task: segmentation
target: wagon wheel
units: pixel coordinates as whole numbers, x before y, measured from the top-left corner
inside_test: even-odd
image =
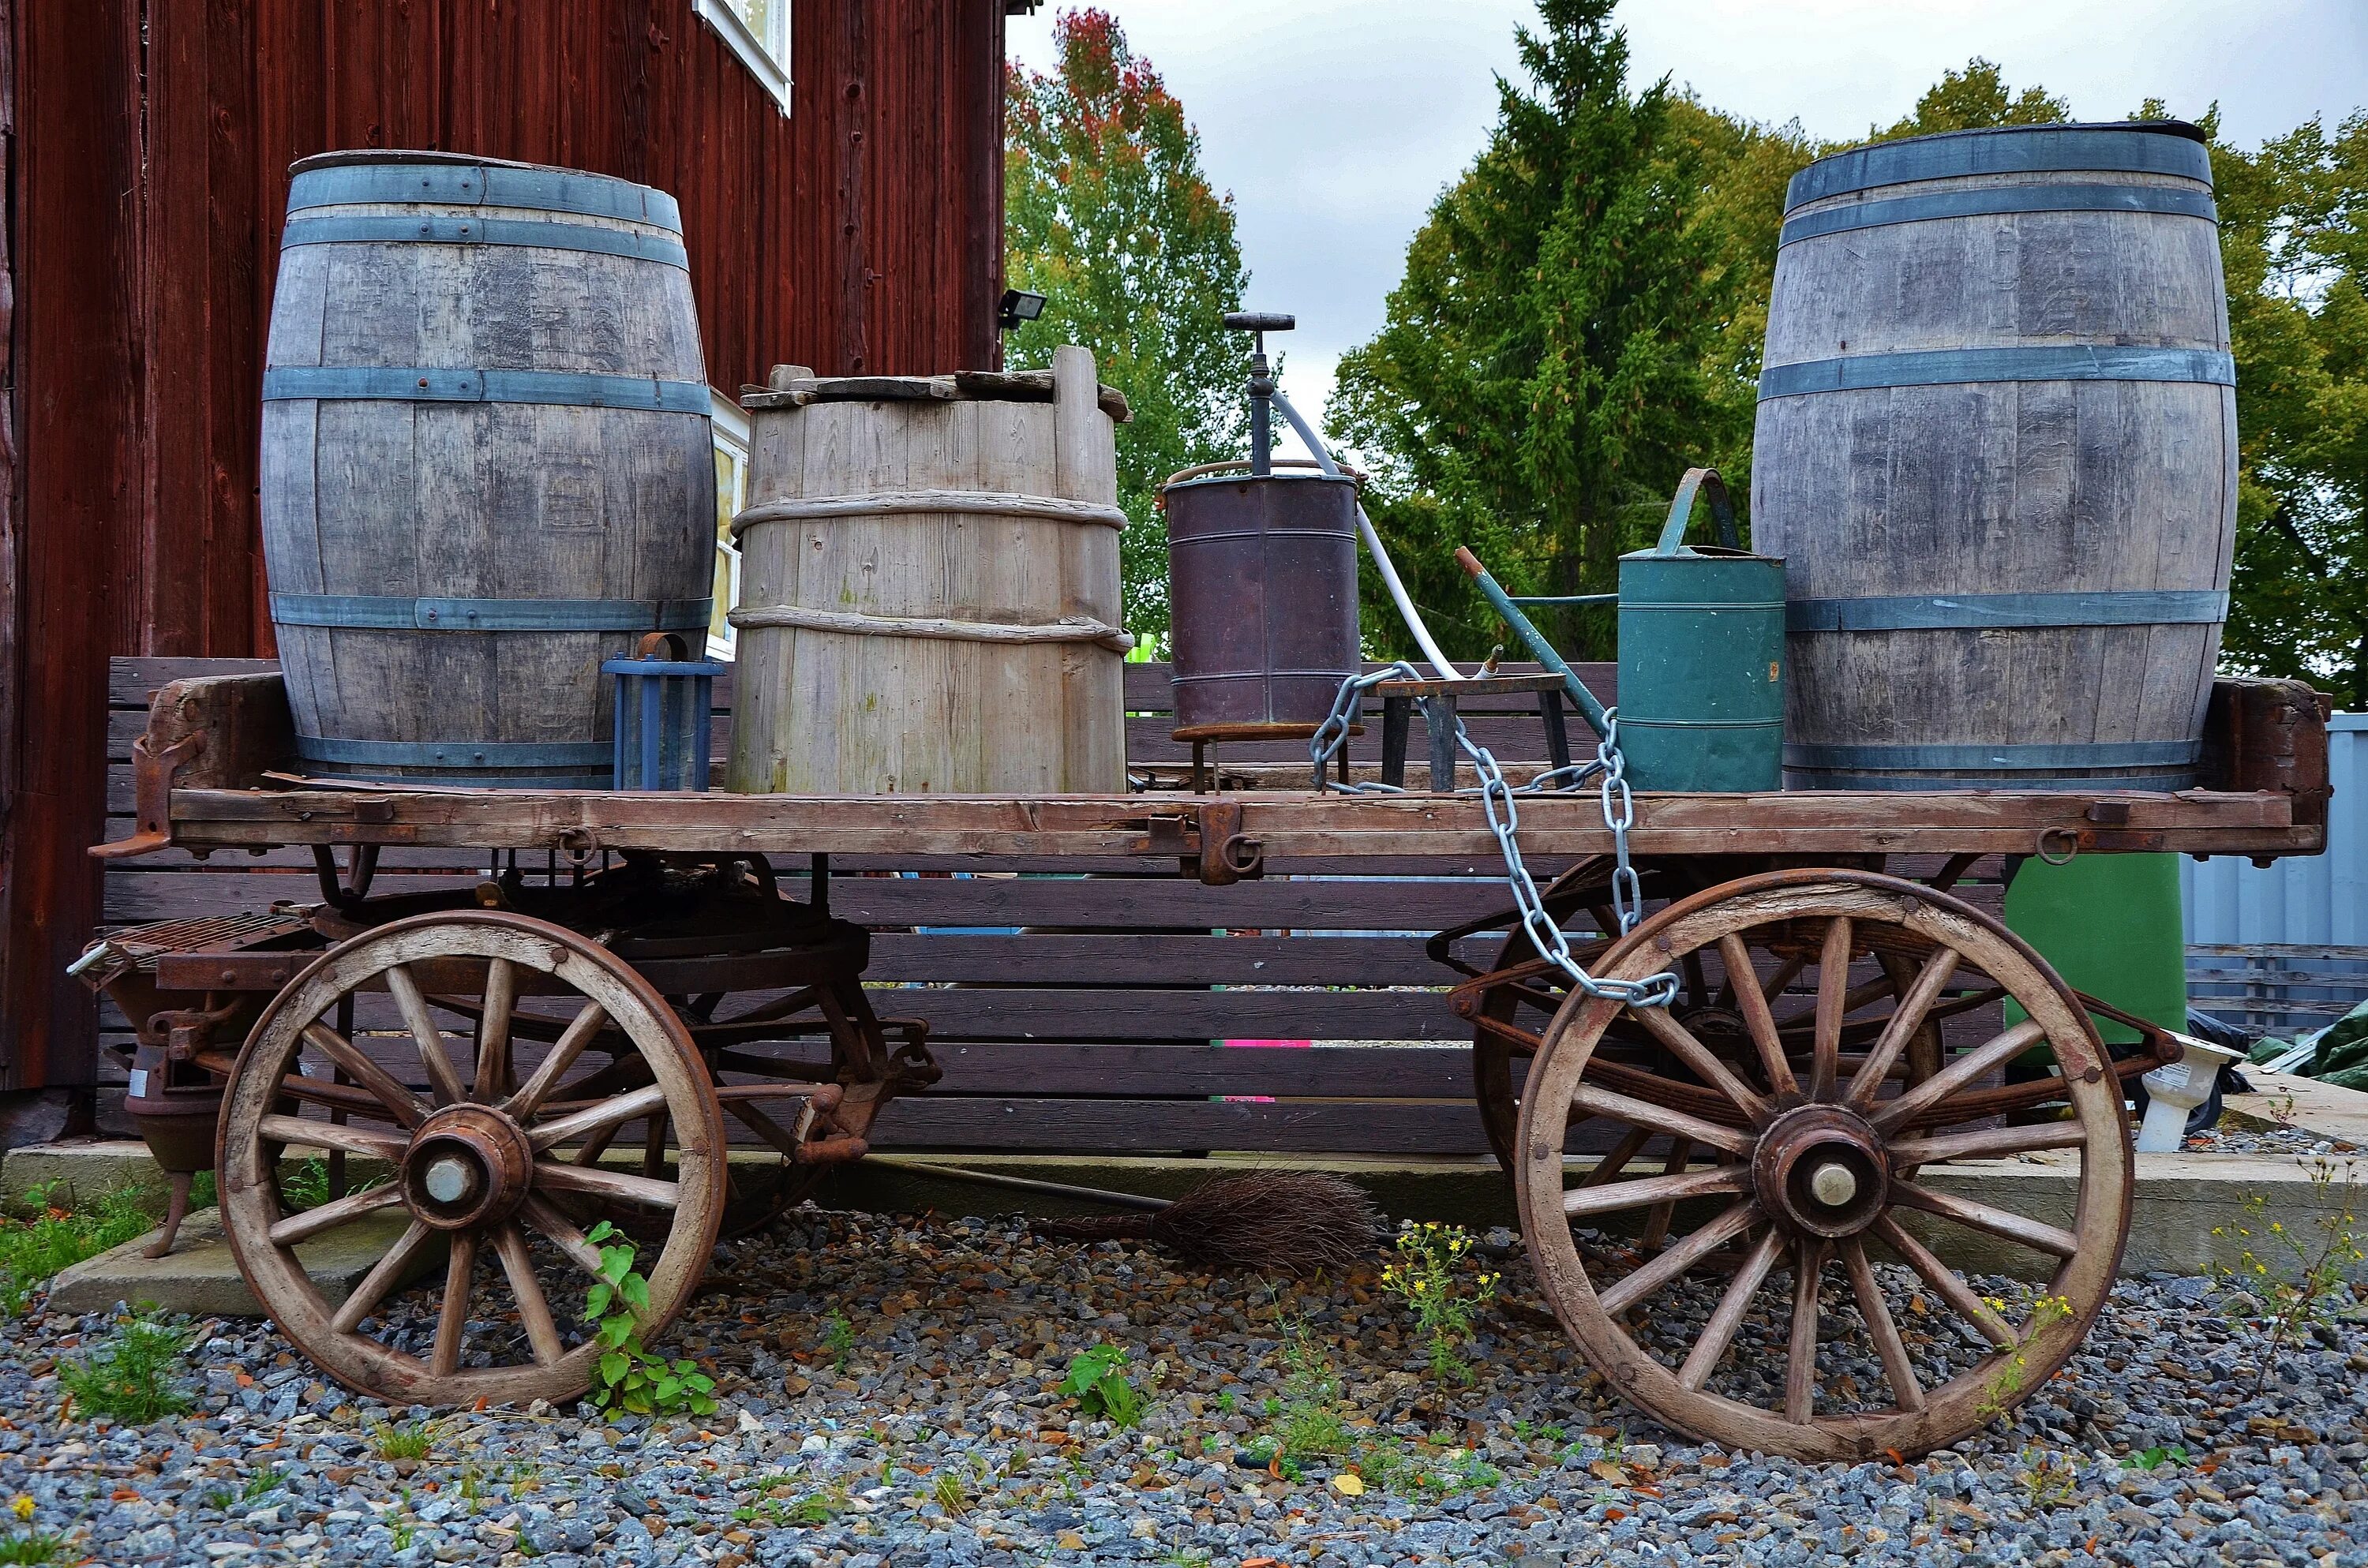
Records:
[[[226,1233],[249,1288],[298,1348],[346,1385],[394,1402],[440,1405],[570,1399],[589,1386],[598,1348],[575,1308],[599,1266],[578,1221],[587,1208],[611,1204],[643,1217],[639,1267],[650,1283],[643,1335],[654,1338],[686,1303],[706,1266],[721,1218],[725,1142],[722,1111],[703,1064],[681,1024],[653,988],[611,954],[562,927],[516,915],[480,912],[425,915],[376,927],[324,953],[271,1001],[240,1054],[228,1082],[220,1138],[221,1198]],[[298,1243],[387,1212],[408,1218],[400,1236],[340,1303],[314,1287],[294,1252]],[[396,1174],[389,1183],[291,1213],[275,1173],[280,1152],[292,1142],[390,1162]],[[356,1040],[326,1022],[358,991],[389,992],[430,1089],[416,1095]],[[672,1180],[573,1163],[585,1140],[655,1113],[672,1121],[679,1154]],[[381,1309],[415,1273],[432,1272],[441,1303],[431,1332]],[[427,997],[472,991],[481,1000],[473,1038],[448,1039]],[[513,1017],[564,1018],[564,1029],[537,1062],[513,1058]],[[291,1099],[348,1111],[345,1125],[292,1115]],[[588,1049],[610,1053],[609,1064],[563,1085]],[[347,1077],[302,1072],[307,1045]]]
[[[2045,1382],[2075,1349],[2108,1298],[2128,1223],[2132,1159],[2122,1095],[2091,1026],[2066,987],[2025,944],[1963,902],[1918,884],[1875,874],[1826,869],[1752,876],[1675,903],[1646,920],[1606,955],[1600,972],[1627,980],[1707,960],[1740,974],[1755,948],[1807,956],[1818,989],[1807,1051],[1797,1054],[1778,1031],[1760,984],[1733,986],[1752,1051],[1734,1067],[1669,1017],[1577,996],[1556,1016],[1528,1079],[1517,1179],[1527,1242],[1551,1304],[1592,1366],[1627,1398],[1672,1427],[1706,1440],[1818,1461],[1921,1453],[1971,1433]],[[1923,1165],[2042,1150],[2063,1150],[2079,1175],[2069,1227],[1917,1183]],[[1915,1231],[1936,1222],[2009,1244],[2053,1267],[2053,1278],[2026,1306],[2000,1308],[1936,1257]],[[1564,1130],[1589,1115],[1729,1162],[1691,1169],[1682,1156],[1565,1187]],[[2028,1015],[2013,1027],[1973,1029],[1939,1073],[1887,1096],[1900,1055],[1945,996],[2002,993]],[[1698,1085],[1589,1071],[1598,1041],[1623,1011],[1692,1068]],[[1667,1248],[1606,1248],[1584,1262],[1575,1231],[1670,1214],[1678,1217]],[[1696,1323],[1654,1297],[1691,1271],[1722,1263],[1732,1270],[1707,1318]],[[1850,984],[1852,960],[1907,959],[1915,973],[1905,992]],[[1863,1051],[1854,1062],[1842,1054],[1849,1014],[1887,997]],[[1995,1088],[1980,1085],[2011,1062],[2055,1074]],[[1901,1321],[1942,1330],[1911,1351]],[[2004,1112],[2060,1118],[1998,1126]]]

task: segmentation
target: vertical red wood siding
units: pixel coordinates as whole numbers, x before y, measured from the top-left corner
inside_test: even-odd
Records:
[[[0,371],[10,391],[0,490],[0,1088],[88,1081],[96,1008],[63,971],[97,922],[98,879],[82,849],[104,835],[105,683],[109,654],[235,655],[270,652],[256,505],[261,359],[290,162],[336,147],[429,148],[581,167],[655,184],[680,199],[712,382],[728,392],[785,361],[832,372],[923,373],[999,362],[1003,0],[795,0],[791,22],[792,111],[789,116],[685,0],[0,0],[0,134],[8,178]]]

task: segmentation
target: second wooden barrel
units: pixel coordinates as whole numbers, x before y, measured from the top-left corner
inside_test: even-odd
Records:
[[[599,666],[652,631],[674,631],[699,650],[707,626],[716,508],[709,394],[676,203],[662,192],[620,179],[439,153],[328,153],[296,165],[267,352],[260,497],[271,607],[303,768],[317,775],[505,787],[606,787],[611,775],[610,694]]]
[[[1126,416],[1122,401],[1098,387],[1089,353],[1058,348],[1051,373],[815,379],[783,367],[776,392],[747,397],[754,436],[747,505],[733,525],[743,553],[734,706],[726,787],[736,791],[816,794],[1100,792],[1124,790],[1123,654],[1133,641],[1122,630],[1113,419]]]
[[[1791,182],[1759,392],[1752,490],[1754,545],[1787,562],[1790,683],[1785,777],[1793,789],[2180,789],[2192,785],[2226,602],[2237,500],[2234,379],[2207,147],[2192,126],[2149,122],[1999,129],[1881,142],[1812,163]]]

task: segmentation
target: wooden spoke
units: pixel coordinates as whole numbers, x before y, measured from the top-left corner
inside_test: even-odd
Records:
[[[1680,1386],[1699,1391],[1724,1358],[1753,1299],[1784,1248],[1783,1237],[1771,1228],[1749,1253],[1728,1287],[1678,1374]]]
[[[583,1231],[545,1199],[529,1193],[519,1210],[528,1223],[552,1242],[567,1258],[586,1274],[596,1278],[603,1278],[598,1249],[589,1242]]]
[[[1730,979],[1728,989],[1753,1040],[1771,1091],[1781,1098],[1799,1093],[1799,1086],[1777,1028],[1767,995],[1761,992],[1748,949],[1741,936],[1730,933],[1720,938],[1719,948]]]
[[[530,1078],[500,1108],[520,1121],[529,1119],[609,1019],[601,1005],[588,1002],[567,1026]]]
[[[518,1307],[519,1318],[538,1364],[548,1366],[559,1362],[566,1350],[550,1308],[535,1275],[532,1259],[525,1238],[514,1219],[496,1226],[493,1233],[495,1248]]]
[[[1786,1420],[1802,1425],[1813,1419],[1817,1381],[1816,1358],[1819,1342],[1818,1290],[1826,1244],[1821,1239],[1803,1238],[1794,1244],[1794,1286],[1787,1365],[1785,1403]]]
[[[495,1104],[507,1094],[511,1076],[511,1036],[513,1013],[518,993],[517,967],[508,960],[497,957],[490,960],[478,1028],[478,1053],[472,1095],[480,1103]]]
[[[1654,1205],[1648,1215],[1639,1239],[1640,1248],[1648,1254],[1658,1250],[1666,1240],[1675,1210],[1674,1202],[1666,1199]],[[1690,1141],[1680,1138],[1672,1141],[1664,1161],[1663,1176],[1680,1175],[1686,1172],[1692,1159],[1693,1146]]]
[[[1897,1167],[1906,1168],[1970,1159],[1990,1158],[2044,1150],[2078,1148],[2085,1143],[2087,1131],[2078,1121],[2055,1121],[2030,1125],[2000,1127],[1930,1137],[1905,1138],[1893,1142],[1888,1149]]]
[[[1754,1122],[1764,1122],[1774,1115],[1773,1107],[1737,1075],[1665,1007],[1638,1007],[1631,1010],[1658,1042],[1704,1083],[1718,1092]]]
[[[315,1020],[302,1029],[302,1039],[327,1056],[385,1109],[400,1126],[416,1127],[427,1115],[429,1109],[409,1089],[341,1034],[325,1024]]]
[[[1907,1125],[1914,1118],[2000,1068],[2046,1038],[2045,1026],[2028,1018],[1952,1061],[1939,1073],[1892,1099],[1876,1106],[1869,1119],[1879,1131],[1889,1132]]]
[[[1876,1220],[1873,1232],[1940,1294],[1946,1302],[1995,1345],[2002,1348],[2013,1346],[2016,1339],[2010,1326],[1958,1275],[1886,1213]]]
[[[283,1145],[308,1146],[349,1153],[393,1163],[399,1162],[407,1149],[407,1141],[402,1137],[343,1124],[273,1113],[259,1119],[258,1131],[263,1138]]]
[[[1761,987],[1762,1000],[1772,1008],[1776,997],[1783,994],[1806,965],[1806,958],[1798,956],[1783,958]]]
[[[658,1120],[666,1104],[664,1088],[653,1085],[529,1129],[529,1142],[539,1153],[563,1142],[647,1116]]]
[[[463,1346],[472,1288],[472,1278],[478,1247],[477,1233],[461,1231],[450,1237],[445,1289],[429,1363],[431,1375],[447,1377],[458,1369]]]
[[[1935,999],[1955,972],[1962,956],[1946,948],[1935,950],[1903,994],[1886,1027],[1861,1065],[1846,1094],[1849,1102],[1871,1107],[1895,1062],[1922,1024]]]
[[[463,1101],[467,1096],[421,989],[404,966],[395,963],[385,971],[383,977],[411,1032],[439,1105]]]
[[[803,1142],[815,1117],[811,1100],[802,1102],[795,1130],[784,1128],[769,1115],[746,1100],[733,1099],[724,1102],[724,1109],[791,1161],[796,1162],[803,1153]]]
[[[313,1209],[293,1213],[273,1224],[267,1234],[275,1246],[291,1246],[303,1240],[338,1227],[365,1215],[397,1206],[401,1201],[401,1191],[391,1184],[336,1199]]]
[[[1582,1178],[1578,1186],[1583,1188],[1598,1187],[1611,1181],[1656,1135],[1651,1129],[1639,1127],[1631,1129]]]
[[[351,1334],[399,1282],[418,1254],[438,1233],[416,1219],[393,1245],[356,1285],[330,1318],[330,1331],[336,1335]]]
[[[1925,1395],[1879,1282],[1859,1239],[1853,1236],[1841,1243],[1842,1255],[1863,1320],[1894,1391],[1897,1408],[1911,1412],[1920,1410],[1927,1404]]]
[[[573,1191],[661,1210],[675,1208],[679,1199],[678,1183],[625,1173],[549,1161],[538,1161],[534,1168],[534,1185],[552,1190]]]
[[[1565,1193],[1565,1213],[1573,1220],[1663,1203],[1671,1203],[1699,1197],[1746,1192],[1750,1187],[1749,1173],[1740,1165],[1726,1165],[1597,1186],[1581,1186]]]
[[[1756,1202],[1747,1199],[1734,1205],[1672,1246],[1600,1294],[1599,1302],[1605,1314],[1616,1317],[1683,1274],[1716,1248],[1747,1232],[1762,1218]]]
[[[1971,1199],[1897,1181],[1892,1188],[1895,1200],[2048,1255],[2068,1259],[2079,1251],[2079,1238],[2073,1233],[2044,1221]]]
[[[1751,1134],[1742,1130],[1724,1126],[1624,1095],[1580,1085],[1571,1096],[1571,1106],[1591,1114],[1740,1154],[1748,1154],[1755,1144]]]
[[[1849,916],[1838,916],[1829,921],[1820,952],[1818,987],[1816,1003],[1811,1079],[1807,1091],[1812,1100],[1829,1100],[1835,1096],[1844,1014],[1849,1010],[1849,971],[1852,944],[1852,923]]]

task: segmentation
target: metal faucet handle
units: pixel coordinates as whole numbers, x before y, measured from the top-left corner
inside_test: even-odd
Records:
[[[1289,314],[1264,312],[1227,312],[1223,318],[1223,325],[1229,330],[1260,333],[1287,331],[1295,328],[1295,317]]]

